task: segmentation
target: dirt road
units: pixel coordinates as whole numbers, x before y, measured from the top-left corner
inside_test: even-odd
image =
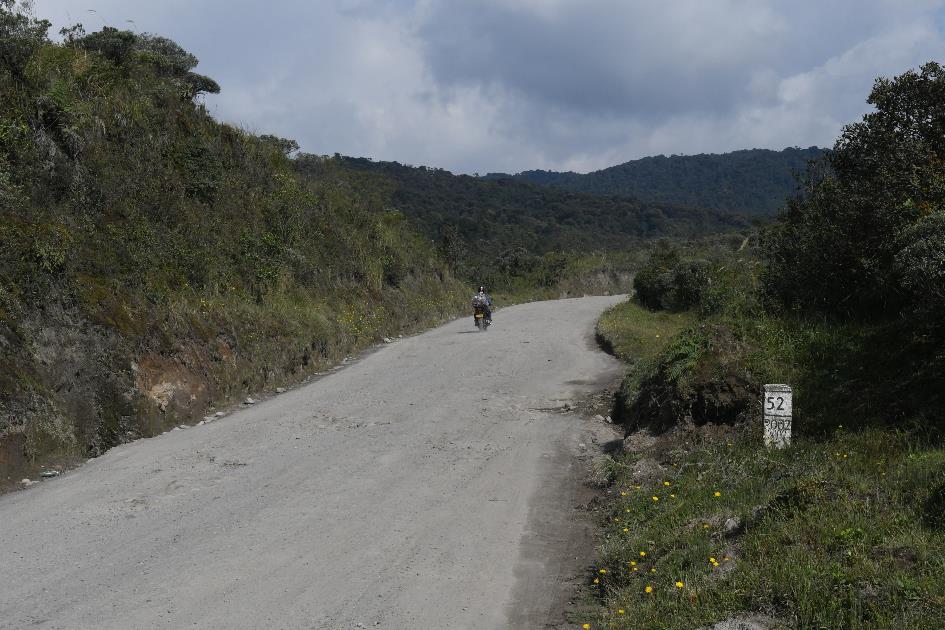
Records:
[[[591,328],[600,312],[620,298],[598,297],[521,305],[501,310],[488,333],[477,333],[467,317],[413,338],[398,340],[319,380],[207,424],[122,446],[62,477],[0,498],[0,628],[296,628],[473,629],[542,627],[563,585],[575,572],[572,542],[582,526],[575,505],[581,474],[578,457],[590,426],[576,415],[549,411],[617,372],[617,362],[594,348]]]

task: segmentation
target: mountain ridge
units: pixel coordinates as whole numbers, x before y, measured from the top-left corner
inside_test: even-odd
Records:
[[[410,166],[399,163],[337,155],[333,158],[348,170],[381,174],[397,184],[390,198],[394,207],[420,224],[424,232],[436,239],[443,236],[445,230],[455,227],[467,243],[494,253],[510,247],[522,247],[539,255],[554,249],[617,249],[628,246],[637,240],[659,237],[691,237],[747,227],[748,221],[736,213],[661,202],[645,202],[627,196],[608,196],[564,190],[511,179],[493,179],[464,175],[455,175],[443,169]]]
[[[490,173],[483,178],[494,180],[511,179],[575,192],[632,197],[644,202],[683,205],[753,216],[773,216],[797,190],[797,175],[805,170],[809,161],[820,159],[828,152],[824,149],[813,146],[807,148],[789,147],[779,151],[764,149],[746,149],[723,153],[704,153],[692,155],[649,156],[584,174],[568,171],[526,170],[516,174]]]

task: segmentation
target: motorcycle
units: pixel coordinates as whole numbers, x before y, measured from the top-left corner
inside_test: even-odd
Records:
[[[474,316],[476,327],[482,332],[486,332],[492,321],[487,316],[487,311],[485,307],[476,305],[474,308]]]

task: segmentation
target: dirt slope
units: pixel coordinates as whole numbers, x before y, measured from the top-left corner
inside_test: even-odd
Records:
[[[601,297],[528,304],[501,310],[488,334],[474,332],[470,317],[392,344],[316,382],[204,425],[122,446],[62,477],[0,499],[0,628],[359,628],[542,628],[561,586],[574,572],[572,541],[581,525],[574,509],[580,478],[577,454],[589,428],[579,417],[548,411],[619,370],[615,360],[596,350],[591,338],[595,318],[620,298]]]

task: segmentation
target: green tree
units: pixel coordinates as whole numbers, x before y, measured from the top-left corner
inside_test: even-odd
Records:
[[[37,48],[46,43],[48,30],[51,24],[46,20],[36,20],[31,15],[32,3],[24,2],[17,4],[16,0],[0,0],[0,72],[8,73],[15,79],[19,80],[23,78],[23,72],[27,63]]]
[[[785,306],[860,317],[881,318],[898,312],[910,298],[900,287],[902,277],[896,263],[913,226],[928,216],[945,208],[945,69],[937,63],[927,63],[918,71],[909,71],[892,79],[878,78],[867,101],[876,108],[860,122],[846,126],[828,159],[830,173],[810,187],[811,192],[805,199],[795,200],[768,237],[767,283],[774,298]]]

